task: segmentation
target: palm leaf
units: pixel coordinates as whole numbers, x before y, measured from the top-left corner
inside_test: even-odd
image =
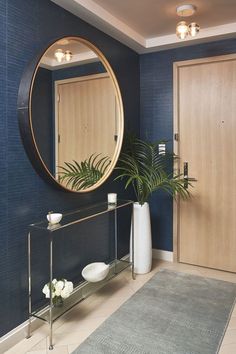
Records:
[[[153,142],[144,141],[133,136],[129,136],[125,141],[124,146],[117,165],[116,170],[118,170],[118,176],[114,179],[119,180],[126,179],[125,188],[127,188],[132,185],[138,201],[141,205],[146,202],[151,194],[159,189],[161,189],[173,196],[180,195],[180,197],[185,198],[189,197],[189,191],[184,188],[184,180],[181,175],[173,175],[172,167],[174,158],[177,157],[173,154],[169,153],[163,154],[159,154],[159,142]]]
[[[58,172],[58,178],[60,183],[65,183],[66,187],[77,191],[86,189],[92,186],[98,182],[102,177],[111,163],[110,157],[100,157],[101,154],[93,154],[83,161],[80,162],[73,160],[73,162],[64,162],[65,166],[58,166],[62,170]]]

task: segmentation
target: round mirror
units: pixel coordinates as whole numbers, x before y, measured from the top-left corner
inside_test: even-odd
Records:
[[[123,136],[123,109],[121,96],[118,84],[114,74],[109,64],[101,52],[86,40],[76,37],[65,37],[52,44],[41,57],[34,70],[29,93],[29,106],[28,115],[31,138],[27,137],[26,121],[21,106],[19,112],[21,133],[26,149],[33,164],[37,170],[44,169],[42,174],[64,189],[76,192],[85,192],[93,190],[102,184],[111,173],[117,161],[121,148]],[[29,140],[34,146],[29,146]],[[35,164],[35,156],[38,160]],[[32,147],[34,151],[32,158]]]

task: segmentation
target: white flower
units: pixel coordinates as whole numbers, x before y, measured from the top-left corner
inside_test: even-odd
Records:
[[[61,289],[56,288],[55,290],[55,294],[56,296],[60,296],[61,294]]]
[[[58,280],[60,281],[56,281],[58,282],[54,285],[56,290],[58,290],[58,291],[63,289],[64,287],[64,281]]]
[[[52,282],[51,286],[52,294],[52,298],[56,297],[60,297],[60,296],[65,299],[69,297],[73,290],[73,283],[64,279],[65,280],[61,280],[53,279]],[[45,295],[46,298],[50,298],[50,288],[49,284],[45,284],[42,290],[42,291]]]
[[[70,294],[67,288],[64,288],[61,292],[61,297],[65,299],[66,297],[67,299],[70,295]]]
[[[46,298],[50,297],[50,291],[48,285],[49,284],[45,284],[42,290],[42,291],[46,296]]]
[[[65,288],[67,289],[69,293],[72,293],[73,289],[73,283],[69,281],[68,280],[65,284]]]
[[[42,290],[42,291],[45,295],[46,298],[50,298],[50,290],[48,284],[46,284]],[[53,290],[52,293],[52,298],[56,296],[56,294]]]

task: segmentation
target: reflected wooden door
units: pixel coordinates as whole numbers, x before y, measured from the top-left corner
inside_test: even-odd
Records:
[[[63,166],[65,162],[71,162],[74,160],[80,162],[88,158],[93,154],[97,155],[113,157],[116,145],[116,97],[111,78],[106,74],[99,74],[68,80],[64,80],[58,83],[57,87],[58,101],[58,116],[57,120],[58,124],[58,132],[59,140],[57,146],[57,166]]]
[[[197,182],[193,182],[194,188],[191,189],[192,197],[190,201],[180,201],[178,207],[177,231],[178,235],[178,258],[180,262],[236,272],[236,55],[226,56],[175,63],[175,128],[179,135],[178,142],[175,142],[176,150],[180,157],[179,168],[182,173],[184,161],[188,163],[188,176],[197,178]]]

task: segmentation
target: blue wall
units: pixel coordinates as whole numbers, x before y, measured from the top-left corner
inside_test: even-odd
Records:
[[[141,55],[140,62],[140,129],[141,137],[149,139],[153,141],[160,140],[169,140],[168,148],[172,151],[173,129],[173,62],[178,61],[234,53],[236,52],[236,39],[227,40],[169,50],[150,54]],[[160,249],[172,251],[173,235],[173,215],[172,210],[173,204],[171,198],[165,194],[158,192],[152,196],[150,206],[151,206],[153,237],[153,246]]]
[[[97,74],[106,72],[106,70],[101,62],[93,62],[95,63],[90,63],[82,65],[74,66],[73,66],[69,68],[64,68],[52,71],[52,73],[53,81],[82,76]]]
[[[139,132],[139,56],[130,49],[57,6],[48,0],[0,0],[0,127],[0,262],[1,303],[0,310],[0,335],[2,335],[27,319],[27,250],[26,237],[28,224],[44,218],[48,210],[69,210],[100,201],[105,200],[107,192],[116,191],[120,197],[130,196],[124,194],[122,187],[111,178],[100,188],[93,192],[79,195],[55,190],[45,183],[36,173],[32,167],[25,153],[19,134],[17,115],[17,98],[19,85],[23,71],[28,62],[50,42],[64,36],[78,35],[94,43],[104,54],[110,63],[117,77],[123,97],[125,116],[125,128]],[[122,232],[124,247],[128,247],[128,232]],[[44,257],[43,251],[39,258],[43,261]],[[93,230],[97,230],[96,222]]]

